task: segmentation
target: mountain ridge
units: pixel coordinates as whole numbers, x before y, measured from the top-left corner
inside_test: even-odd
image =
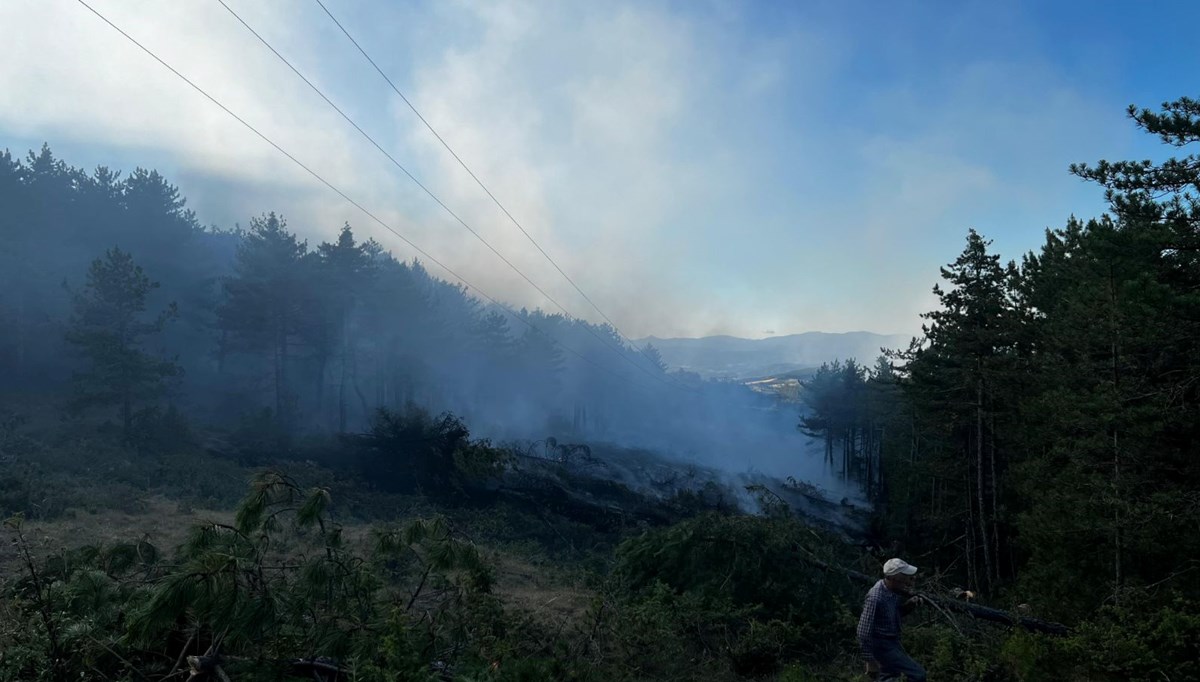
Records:
[[[685,337],[662,338],[651,335],[634,341],[640,345],[651,344],[659,351],[668,368],[694,372],[706,378],[720,378],[744,380],[815,368],[826,362],[854,358],[862,364],[873,364],[883,348],[906,347],[911,337],[899,334],[883,334],[865,331],[845,332],[828,332],[812,331],[755,339],[750,339],[728,335],[718,335],[691,338]]]

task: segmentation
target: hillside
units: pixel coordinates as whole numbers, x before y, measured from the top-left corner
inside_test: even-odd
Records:
[[[705,378],[756,379],[813,368],[836,359],[854,358],[865,364],[871,364],[883,348],[899,348],[907,346],[910,337],[861,331],[844,333],[811,332],[759,339],[748,339],[729,336],[714,336],[699,338],[660,338],[652,336],[636,341],[640,345],[649,343],[656,347],[669,367],[696,373]]]

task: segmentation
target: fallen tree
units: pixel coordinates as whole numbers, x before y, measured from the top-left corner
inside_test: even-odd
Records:
[[[977,605],[963,600],[938,597],[923,593],[915,594],[941,608],[965,613],[977,619],[1013,626],[1018,626],[1030,631],[1059,636],[1069,635],[1071,631],[1069,627],[1058,623],[1012,614],[1006,611]],[[860,572],[835,566],[812,556],[801,547],[795,546],[798,555],[801,560],[829,572],[841,574],[858,583],[868,586],[874,585],[879,579]]]

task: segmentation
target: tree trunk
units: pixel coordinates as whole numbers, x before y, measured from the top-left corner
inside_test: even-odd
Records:
[[[124,365],[120,378],[121,404],[121,411],[123,427],[123,438],[126,444],[131,444],[133,427],[132,421],[133,383],[136,370],[129,365],[127,361]],[[128,358],[128,351],[132,343],[128,333],[128,327],[123,319],[118,326],[118,335],[121,353]]]
[[[360,401],[364,414],[371,414],[371,410],[368,399],[359,386],[357,381],[357,377],[352,377],[352,383],[355,391]]]
[[[875,455],[871,450],[874,445],[874,438],[871,438],[871,429],[863,429],[863,436],[864,440],[863,447],[863,466],[866,470],[866,498],[871,499],[875,499]]]
[[[969,476],[967,476],[965,493],[966,491],[968,502],[968,516],[965,522],[966,526],[964,536],[964,541],[966,545],[967,575],[969,584],[977,588],[981,584],[979,580],[976,564],[974,513],[974,506],[970,501],[971,497],[970,493]]]
[[[18,303],[16,314],[16,346],[15,350],[16,356],[16,368],[20,371],[27,367],[27,341],[29,336],[28,331],[27,300],[28,294],[23,286],[16,287]]]
[[[273,354],[274,376],[274,385],[276,420],[281,423],[283,417],[282,382],[281,361],[281,345],[278,339],[279,334],[277,331],[276,340]]]
[[[341,317],[341,362],[339,388],[338,429],[339,433],[347,433],[347,420],[346,389],[348,374],[347,320],[348,316],[344,311]]]
[[[1121,462],[1116,417],[1121,408],[1119,392],[1119,365],[1120,345],[1119,322],[1117,318],[1118,303],[1115,284],[1115,272],[1110,264],[1109,280],[1111,333],[1110,338],[1111,378],[1114,403],[1112,433],[1114,515],[1114,587],[1119,600],[1120,591],[1123,581],[1122,549],[1123,545],[1121,507],[1123,498],[1121,488]]]
[[[850,477],[851,458],[851,453],[853,445],[853,432],[848,428],[843,434],[842,461],[842,477],[844,481]]]
[[[1121,571],[1121,545],[1123,541],[1121,535],[1121,451],[1117,444],[1117,432],[1115,428],[1112,432],[1112,484],[1116,498],[1116,503],[1114,507],[1112,527],[1112,543],[1114,543],[1114,551],[1112,551],[1112,572],[1114,576],[1117,593],[1120,593],[1123,577]]]
[[[990,428],[989,455],[991,506],[991,531],[995,572],[995,577],[999,582],[1002,560],[998,522],[998,480],[996,468],[996,440],[995,417],[994,413],[989,415]]]
[[[328,423],[324,421],[328,415],[324,409],[324,400],[326,372],[328,361],[328,354],[321,350],[317,355],[317,378],[315,395],[316,399],[316,408],[318,416],[318,420],[321,424],[323,429]]]
[[[288,352],[288,336],[285,324],[281,323],[276,335],[275,390],[276,418],[284,434],[290,434],[291,422],[290,410],[287,404],[288,383],[287,378]]]
[[[882,427],[877,444],[876,461],[876,473],[878,484],[876,494],[878,500],[881,505],[886,505],[886,491],[884,477],[884,469],[882,453],[883,443],[885,442],[886,432]]]
[[[983,448],[983,407],[982,403],[983,395],[982,378],[977,381],[976,399],[976,434],[975,443],[978,514],[977,518],[980,534],[980,546],[982,547],[984,563],[984,587],[990,591],[991,576],[993,572],[987,527],[987,520],[985,498]]]
[[[910,465],[914,465],[919,453],[920,444],[919,439],[919,433],[917,425],[917,414],[915,404],[911,413],[910,430],[911,435],[910,454]]]
[[[936,515],[938,506],[937,504],[938,500],[937,492],[938,492],[936,476],[930,476],[930,517],[934,517]]]

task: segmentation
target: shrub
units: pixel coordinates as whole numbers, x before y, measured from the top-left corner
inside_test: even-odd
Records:
[[[1177,599],[1169,603],[1156,607],[1136,603],[1123,607],[1106,606],[1093,618],[1081,624],[1071,637],[1063,639],[1038,638],[1024,633],[1013,634],[1003,646],[1000,656],[1021,682],[1039,682],[1053,680],[1126,680],[1146,682],[1169,679],[1200,679],[1200,617],[1197,603],[1182,599]]]
[[[393,492],[421,492],[433,498],[443,500],[465,499],[470,488],[502,472],[509,459],[508,452],[492,447],[487,441],[471,441],[469,430],[459,418],[449,413],[433,416],[419,407],[411,406],[400,413],[380,408],[367,435],[347,437],[357,448],[358,466],[362,476],[382,490]]]
[[[843,626],[845,594],[829,575],[798,559],[797,545],[822,542],[814,532],[792,520],[710,514],[628,540],[618,548],[612,579],[632,614],[662,613],[660,622],[643,617],[637,625],[662,632],[648,635],[684,648],[691,657],[716,655],[739,675],[760,676],[775,672],[787,661],[827,659],[848,647],[851,630]]]

